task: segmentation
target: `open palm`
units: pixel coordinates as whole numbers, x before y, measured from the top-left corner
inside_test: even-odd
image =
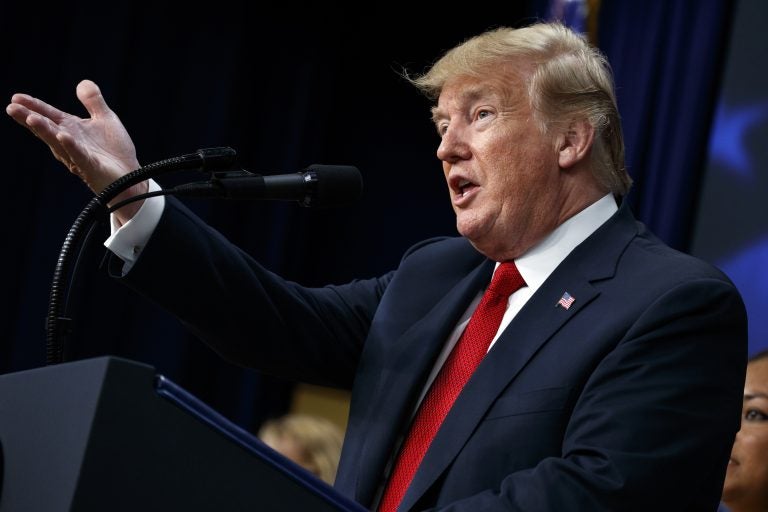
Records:
[[[27,128],[48,145],[57,159],[66,165],[69,170],[80,177],[94,192],[98,193],[115,180],[139,167],[133,142],[117,115],[108,107],[97,85],[89,80],[84,80],[77,85],[77,96],[90,115],[90,118],[81,118],[62,111],[41,100],[25,94],[15,94],[6,110],[13,119]]]

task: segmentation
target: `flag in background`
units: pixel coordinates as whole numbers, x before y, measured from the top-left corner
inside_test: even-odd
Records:
[[[596,44],[597,38],[597,17],[600,5],[600,0],[549,0],[547,19],[549,21],[559,21],[575,31],[585,35],[591,44]]]

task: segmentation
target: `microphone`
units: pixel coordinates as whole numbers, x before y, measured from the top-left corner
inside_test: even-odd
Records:
[[[240,200],[275,200],[296,201],[303,207],[318,207],[343,206],[357,201],[362,193],[362,176],[355,166],[315,164],[300,172],[295,173],[263,176],[245,171],[214,173],[210,181],[185,184],[174,188],[172,194],[179,195],[205,197],[215,197]]]

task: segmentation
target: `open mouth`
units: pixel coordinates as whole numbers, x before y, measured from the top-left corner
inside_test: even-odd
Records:
[[[459,195],[462,196],[470,190],[476,186],[471,182],[468,180],[461,180],[459,184]]]
[[[458,198],[462,198],[469,194],[479,186],[471,181],[465,178],[458,177],[451,180],[451,187]]]

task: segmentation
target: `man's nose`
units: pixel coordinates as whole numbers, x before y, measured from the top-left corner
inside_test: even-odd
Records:
[[[456,161],[469,158],[471,154],[470,148],[466,140],[466,135],[463,129],[458,126],[449,126],[443,134],[437,150],[437,157],[442,161],[452,163]]]

